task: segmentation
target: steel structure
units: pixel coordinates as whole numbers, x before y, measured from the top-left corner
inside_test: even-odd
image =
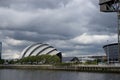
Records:
[[[102,12],[116,12],[117,13],[118,21],[118,59],[120,64],[120,0],[99,0],[100,10]]]
[[[27,47],[23,50],[21,54],[20,59],[25,57],[32,56],[37,56],[45,54],[53,55],[57,55],[60,59],[61,62],[62,60],[62,52],[59,51],[52,46],[49,45],[49,44],[35,43],[37,44],[33,44]]]

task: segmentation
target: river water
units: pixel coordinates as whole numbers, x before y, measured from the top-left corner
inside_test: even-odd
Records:
[[[94,73],[88,72],[90,73],[86,72],[78,72],[62,71],[57,71],[41,70],[28,70],[12,69],[0,69],[0,80],[120,80],[120,74],[110,73]]]

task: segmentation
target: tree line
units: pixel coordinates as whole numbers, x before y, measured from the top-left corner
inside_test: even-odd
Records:
[[[60,63],[60,58],[56,55],[52,55],[44,54],[46,55],[33,56],[31,56],[25,57],[19,60],[18,62],[22,64],[53,64]]]

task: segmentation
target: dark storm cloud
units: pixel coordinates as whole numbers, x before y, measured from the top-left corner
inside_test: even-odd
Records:
[[[107,33],[111,33],[115,34],[117,31],[117,17],[115,13],[114,14],[112,13],[113,14],[103,13],[105,14],[101,13],[102,14],[98,13],[97,17],[96,15],[94,19],[91,19],[90,23],[91,25],[90,24],[91,29],[90,30],[95,32],[103,34]],[[105,32],[105,30],[106,30],[106,31]]]
[[[80,28],[78,27],[80,26],[75,26],[72,24],[79,25],[79,23],[77,23],[74,21],[76,17],[72,16],[74,17],[69,17],[73,14],[69,15],[68,13],[64,13],[67,15],[62,14],[64,12],[60,11],[55,11],[56,13],[55,12],[54,14],[54,9],[52,13],[51,9],[50,12],[48,11],[47,15],[45,10],[45,12],[43,11],[45,14],[42,14],[38,12],[34,14],[35,13],[21,13],[9,11],[12,15],[12,17],[7,14],[1,14],[5,16],[1,16],[1,17],[5,18],[1,20],[1,25],[0,29],[3,30],[7,30],[22,31],[29,31],[33,32],[32,31],[36,32],[40,34],[52,34],[64,36],[68,36],[67,37],[76,35],[76,34],[80,33],[78,29],[76,27]],[[13,16],[14,13],[17,16]],[[57,13],[61,13],[61,14],[56,14]],[[21,18],[22,17],[24,18]],[[82,31],[82,28],[81,29]]]
[[[43,8],[53,8],[51,9],[57,8],[63,5],[63,6],[67,4],[69,1],[70,0],[0,0],[0,5],[1,7],[5,7],[17,9],[23,10],[21,9],[25,10],[23,9],[29,9],[32,8],[30,9]]]
[[[48,33],[44,34],[46,33],[42,34],[34,32],[15,32],[15,35],[14,33],[13,38],[20,40],[26,40],[36,42],[43,42],[47,40],[60,39],[64,39],[65,41],[66,37],[65,36],[54,34],[46,34]],[[19,35],[21,36],[18,36]],[[30,36],[31,36],[31,37],[30,38]]]

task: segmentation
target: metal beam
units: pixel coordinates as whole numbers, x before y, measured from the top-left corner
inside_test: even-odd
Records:
[[[49,44],[42,44],[40,45],[33,50],[29,55],[30,56],[38,49],[41,47],[48,45]]]
[[[120,63],[120,13],[119,10],[117,14],[118,16],[118,59]]]
[[[55,47],[49,46],[45,48],[38,52],[36,56],[37,56],[43,52],[44,51],[50,48],[54,48]]]

